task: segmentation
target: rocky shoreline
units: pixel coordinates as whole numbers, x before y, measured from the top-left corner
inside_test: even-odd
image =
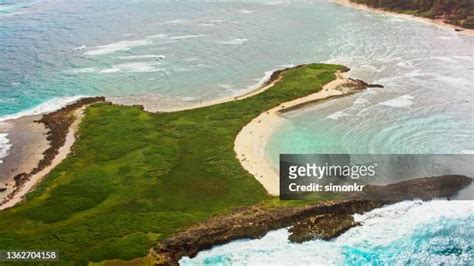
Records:
[[[466,187],[472,182],[472,178],[464,176],[451,175],[449,176],[430,177],[415,179],[385,186],[370,186],[365,192],[348,194],[341,200],[333,200],[300,207],[271,208],[259,205],[237,209],[230,214],[216,216],[204,222],[197,224],[186,230],[178,233],[163,241],[151,251],[151,255],[155,258],[158,265],[178,265],[178,261],[185,256],[192,257],[196,256],[198,252],[207,249],[239,239],[253,239],[260,238],[270,231],[291,226],[289,240],[295,242],[302,242],[318,238],[323,239],[330,239],[339,235],[351,228],[358,225],[352,218],[353,214],[366,212],[376,208],[406,200],[412,200],[416,199],[429,200],[440,198],[448,198],[454,196],[457,192]]]
[[[343,86],[350,90],[350,91],[340,95],[336,95],[328,97],[321,99],[311,100],[285,108],[278,111],[280,113],[285,113],[300,109],[309,106],[313,105],[330,100],[338,98],[345,97],[350,95],[355,94],[368,88],[384,88],[384,86],[379,84],[370,84],[362,80],[358,79],[347,78],[347,82]],[[341,73],[346,73],[350,71],[349,67],[342,70],[341,69]]]
[[[89,97],[87,98],[83,98],[56,111],[44,115],[34,123],[43,123],[48,132],[46,138],[49,143],[49,146],[43,154],[43,158],[39,161],[37,166],[32,171],[19,173],[13,177],[14,181],[14,188],[0,203],[0,207],[4,205],[14,198],[21,191],[25,185],[31,178],[34,175],[39,173],[52,164],[53,160],[58,154],[61,147],[65,144],[67,135],[75,119],[74,111],[75,112],[85,106],[93,103],[105,101],[105,97]]]

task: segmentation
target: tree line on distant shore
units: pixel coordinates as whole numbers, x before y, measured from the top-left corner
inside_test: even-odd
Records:
[[[474,0],[395,0],[350,0],[353,2],[367,5],[371,7],[378,8],[425,17],[436,19],[444,19],[448,23],[466,28],[474,29]]]

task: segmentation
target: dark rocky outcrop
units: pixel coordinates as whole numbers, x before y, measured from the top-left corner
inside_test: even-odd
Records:
[[[367,87],[370,88],[384,88],[384,86],[379,84],[368,84]]]
[[[290,107],[285,107],[277,112],[281,113],[285,113],[289,112],[303,108],[307,106],[313,105],[330,100],[347,96],[364,90],[368,88],[384,88],[384,86],[377,84],[369,84],[362,80],[357,79],[347,78],[346,82],[341,86],[350,90],[350,91],[342,94],[326,97],[321,99],[309,100],[299,104],[294,105]],[[340,72],[342,73],[347,72],[351,69],[344,67]]]
[[[332,213],[328,214],[324,214],[312,216],[301,221],[297,221],[289,230],[290,234],[288,239],[293,242],[300,243],[311,240],[316,239],[320,239],[327,240],[338,236],[355,226],[359,225],[359,223],[355,222],[353,216],[349,214],[343,214]]]
[[[86,105],[102,101],[106,101],[104,97],[90,97],[88,98],[83,98],[74,103],[68,105],[54,112],[43,115],[41,119],[37,122],[44,124],[49,131],[47,136],[50,146],[44,153],[44,158],[40,162],[37,168],[34,169],[31,174],[35,174],[51,164],[52,161],[59,151],[59,148],[63,146],[65,142],[67,134],[71,125],[73,124],[75,118],[73,112],[77,110]]]
[[[361,193],[354,193],[348,196],[348,198],[368,200],[381,200],[394,202],[398,202],[402,200],[411,200],[415,199],[430,200],[436,198],[449,198],[456,194],[457,191],[467,186],[472,182],[471,178],[459,175],[446,175],[448,176],[434,177],[429,177],[409,180],[383,186],[368,186],[364,187],[364,191]]]
[[[430,177],[410,180],[385,186],[369,186],[367,192],[347,194],[344,200],[327,201],[307,206],[295,207],[270,208],[266,206],[259,205],[237,209],[230,214],[217,216],[196,225],[169,238],[161,242],[152,252],[159,265],[177,265],[180,258],[185,256],[194,257],[199,251],[211,248],[213,246],[227,243],[234,240],[248,238],[252,239],[261,238],[269,231],[292,226],[290,240],[300,242],[316,238],[329,239],[339,235],[352,227],[357,225],[352,218],[352,214],[366,212],[373,209],[405,200],[421,199],[426,200],[451,197],[471,183],[473,179],[463,176],[450,175],[450,176]]]

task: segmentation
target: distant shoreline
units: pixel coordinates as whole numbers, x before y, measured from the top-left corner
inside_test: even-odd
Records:
[[[349,0],[329,0],[333,3],[338,5],[345,6],[357,9],[383,14],[388,14],[410,19],[414,19],[418,21],[430,24],[439,27],[439,28],[450,29],[459,34],[469,36],[474,36],[474,29],[469,29],[454,25],[448,23],[441,19],[434,19],[428,18],[412,15],[399,13],[391,11],[378,8],[373,8],[363,4],[354,3]]]

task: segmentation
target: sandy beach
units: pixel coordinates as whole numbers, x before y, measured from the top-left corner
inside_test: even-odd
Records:
[[[372,8],[365,5],[352,2],[349,0],[329,0],[333,3],[354,8],[361,10],[369,11],[384,14],[394,15],[408,19],[414,19],[426,23],[442,28],[446,29],[450,29],[454,31],[457,30],[461,30],[455,32],[459,34],[470,36],[474,36],[474,29],[468,29],[458,26],[447,23],[442,19],[433,19],[416,16],[407,14],[403,14],[385,10],[376,8]]]
[[[264,91],[270,87],[281,78],[278,73],[283,70],[272,71],[270,75],[266,74],[260,82],[242,94],[235,96],[228,96],[206,101],[194,102],[192,101],[188,102],[171,99],[161,96],[153,96],[149,95],[143,96],[130,96],[111,98],[107,98],[108,101],[114,104],[129,106],[134,105],[139,105],[143,106],[144,110],[150,112],[175,112],[200,108],[232,101],[244,99],[255,95]]]
[[[69,154],[74,143],[77,131],[82,118],[84,110],[89,103],[103,100],[103,96],[94,98],[83,98],[54,112],[40,115],[27,116],[2,122],[3,126],[2,132],[8,133],[12,146],[11,150],[0,165],[0,187],[7,189],[0,193],[0,210],[12,207],[21,202],[26,194],[30,191],[55,167]]]
[[[351,94],[359,91],[353,86],[358,82],[348,78],[342,73],[337,73],[337,79],[325,85],[321,91],[292,101],[286,102],[261,114],[244,127],[239,133],[234,143],[234,149],[240,162],[245,169],[253,175],[265,188],[270,195],[279,195],[279,180],[278,171],[266,158],[264,149],[268,140],[276,129],[277,129],[285,119],[280,116],[283,112],[299,108],[305,105]]]
[[[15,182],[14,177],[21,173],[30,172],[36,167],[39,161],[43,158],[43,154],[49,146],[46,137],[47,130],[44,125],[45,124],[34,122],[41,118],[40,114],[39,115],[28,116],[2,122],[3,126],[0,132],[8,134],[12,147],[7,156],[3,158],[3,162],[0,166],[0,188],[6,188],[6,190],[0,193],[0,202],[2,202],[4,198],[14,190],[15,186]]]
[[[65,159],[70,152],[75,140],[75,136],[82,118],[85,106],[74,112],[75,119],[66,136],[65,144],[59,148],[58,154],[54,158],[50,165],[38,172],[30,176],[30,177],[13,196],[5,203],[0,206],[0,210],[12,207],[21,202],[26,194],[30,191],[55,167],[63,160]],[[41,145],[42,149],[34,149],[28,152],[23,152],[13,153],[18,156],[11,157],[13,158],[21,156],[28,156],[28,154],[33,155],[25,161],[18,160],[16,163],[19,167],[15,169],[14,174],[11,178],[12,186],[9,186],[10,190],[3,193],[8,194],[13,191],[13,186],[14,182],[13,177],[17,174],[24,172],[29,173],[37,166],[43,155],[43,153],[49,146],[45,136],[47,132],[44,132],[44,138],[38,141],[34,141],[39,136],[36,134],[30,134],[33,140],[25,141],[19,143],[28,144],[25,146],[37,146]],[[44,127],[43,124],[31,122],[24,125],[33,127],[34,124]],[[17,123],[21,125],[21,122],[15,121]],[[13,147],[17,147],[21,145],[15,145]],[[4,200],[0,197],[0,201]]]

